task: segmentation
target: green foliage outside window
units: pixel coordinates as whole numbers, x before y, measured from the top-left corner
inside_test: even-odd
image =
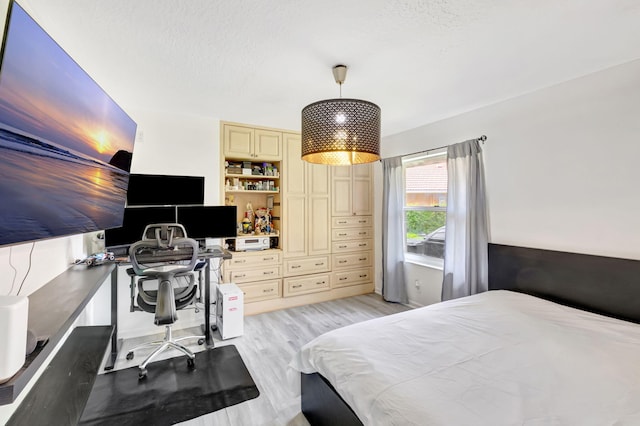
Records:
[[[446,221],[446,212],[442,211],[413,211],[406,211],[405,223],[408,241],[421,235],[423,236],[445,225]]]

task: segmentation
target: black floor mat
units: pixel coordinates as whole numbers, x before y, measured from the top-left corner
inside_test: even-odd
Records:
[[[148,374],[144,380],[138,380],[138,368],[134,367],[98,376],[79,424],[88,425],[169,425],[188,420],[257,397],[259,392],[235,346],[229,345],[196,353],[195,370],[190,370],[187,365],[187,356],[182,356],[152,363],[147,366]]]

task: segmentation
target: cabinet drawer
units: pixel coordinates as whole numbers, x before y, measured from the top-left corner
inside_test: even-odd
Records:
[[[263,267],[252,269],[230,269],[224,273],[225,282],[239,283],[263,280],[281,278],[282,274],[281,270],[281,266],[273,266],[269,267]]]
[[[331,284],[332,288],[342,287],[370,282],[372,281],[373,275],[372,268],[362,268],[353,270],[333,272],[331,278]]]
[[[281,297],[281,280],[276,280],[264,281],[253,284],[242,284],[238,286],[244,292],[244,302],[247,303],[277,298]]]
[[[350,228],[346,228],[332,229],[332,240],[335,241],[351,240],[358,239],[364,239],[373,238],[373,230],[370,226],[365,228],[356,228],[352,229]]]
[[[332,217],[332,227],[335,228],[360,227],[365,227],[372,226],[373,222],[373,218],[370,216],[359,216],[355,217]]]
[[[330,290],[330,278],[328,274],[319,274],[312,276],[297,277],[291,278],[285,278],[283,282],[284,297],[308,293],[312,293],[322,291]]]
[[[241,268],[261,268],[264,266],[275,265],[279,265],[281,261],[281,252],[277,251],[263,251],[265,252],[245,253],[234,253],[232,259],[225,261],[225,268],[235,270]]]
[[[362,240],[344,241],[332,242],[332,252],[335,253],[349,252],[367,250],[371,250],[373,247],[373,239],[366,239]]]
[[[326,272],[330,270],[330,260],[329,256],[320,256],[320,257],[289,259],[284,261],[284,268],[285,276],[302,275],[322,272]]]
[[[333,255],[333,269],[338,269],[358,267],[368,266],[372,266],[372,252],[367,251],[365,252],[352,253],[342,254],[337,254]]]

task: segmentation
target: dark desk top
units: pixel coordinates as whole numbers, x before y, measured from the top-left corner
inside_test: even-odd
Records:
[[[232,258],[232,254],[228,250],[224,249],[220,246],[212,246],[199,250],[198,254],[198,258],[203,260],[206,259],[213,259],[217,258],[227,260]],[[121,256],[116,258],[116,262],[120,264],[126,264],[130,263],[129,256]],[[166,259],[162,259],[163,261]]]
[[[48,342],[27,356],[26,361],[21,370],[8,381],[0,386],[0,405],[11,403],[28,383],[52,351],[61,340],[94,295],[115,268],[115,264],[105,262],[105,264],[89,267],[85,265],[74,265],[37,290],[29,295],[28,329],[32,331],[38,338],[48,337]]]

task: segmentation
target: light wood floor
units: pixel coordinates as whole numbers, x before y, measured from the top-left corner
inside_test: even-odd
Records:
[[[260,397],[180,424],[198,426],[253,426],[262,425],[285,426],[296,426],[309,425],[300,411],[300,379],[298,373],[288,368],[288,364],[299,348],[314,338],[328,331],[351,324],[407,310],[403,305],[384,302],[379,295],[369,294],[246,317],[244,325],[244,336],[221,342],[219,333],[214,333],[215,346],[232,344],[237,347],[260,392]],[[136,365],[152,350],[142,349],[136,352],[136,358],[130,362],[124,358],[129,349],[145,341],[161,339],[163,334],[125,340],[116,365],[116,370]],[[175,330],[174,337],[193,333],[198,330]],[[194,344],[190,348],[196,351],[204,349]],[[167,350],[167,358],[178,354]],[[149,321],[153,321],[150,314]]]

